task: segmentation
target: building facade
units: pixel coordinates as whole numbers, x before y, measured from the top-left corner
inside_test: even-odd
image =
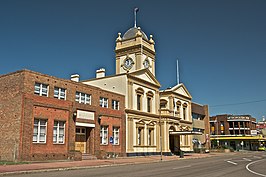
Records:
[[[80,154],[90,154],[99,156],[102,151],[110,153],[114,151],[120,155],[125,155],[125,129],[124,96],[119,94],[106,91],[96,87],[87,85],[77,82],[77,76],[73,76],[72,80],[66,80],[27,70],[24,70],[0,76],[0,93],[1,97],[0,102],[0,127],[1,142],[0,145],[0,160],[19,161],[27,161],[57,159],[68,159],[75,158]],[[115,137],[113,147],[107,138],[111,136]]]
[[[97,86],[103,89],[125,95],[126,129],[126,152],[128,156],[148,155],[159,154],[160,152],[160,140],[159,107],[159,93],[160,83],[156,80],[155,73],[155,55],[154,42],[152,36],[148,39],[145,33],[139,28],[133,27],[128,30],[122,37],[120,32],[117,37],[115,50],[116,56],[116,75],[110,76],[105,76],[104,69],[101,69],[97,71],[95,79],[91,79],[83,82],[85,84]],[[163,151],[168,152],[165,146],[163,146]]]
[[[185,84],[179,84],[175,86],[175,87],[160,91],[160,114],[162,126],[162,137],[165,142],[165,146],[167,150],[174,154],[178,153],[180,150],[189,152],[193,151],[192,140],[192,133],[193,129],[192,124],[191,105],[191,101],[192,97],[184,85]]]
[[[210,122],[209,114],[209,110],[208,105],[201,105],[197,103],[192,102],[192,117],[193,131],[203,133],[200,135],[193,135],[193,147],[196,148],[204,148],[207,150],[209,150],[211,146],[210,145],[210,127],[209,120]]]
[[[257,150],[261,141],[265,141],[263,140],[265,139],[257,135],[256,124],[256,119],[249,115],[231,115],[225,114],[223,115],[218,115],[210,117],[210,127],[211,139],[212,147],[214,148],[218,146],[225,147],[230,147],[236,150],[242,149],[245,150]]]
[[[262,121],[257,122],[256,128],[259,135],[263,135],[261,136],[266,137],[266,121],[264,116],[262,119]]]

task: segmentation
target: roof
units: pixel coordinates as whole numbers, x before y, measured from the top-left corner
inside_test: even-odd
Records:
[[[133,27],[131,28],[124,34],[122,38],[123,40],[133,38],[135,37],[137,32],[138,32],[138,28],[137,27]],[[148,40],[147,36],[141,29],[140,32],[141,32],[144,39]]]

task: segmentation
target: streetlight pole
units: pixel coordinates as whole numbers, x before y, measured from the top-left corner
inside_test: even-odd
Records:
[[[162,127],[161,122],[162,124],[161,119],[161,109],[159,109],[159,117],[160,131],[160,159],[162,162]]]

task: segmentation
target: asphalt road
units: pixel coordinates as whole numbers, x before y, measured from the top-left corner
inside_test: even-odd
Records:
[[[94,168],[78,170],[62,171],[50,172],[36,173],[16,175],[7,175],[13,177],[64,177],[68,176],[79,177],[113,177],[111,176],[118,177],[180,177],[178,176],[187,177],[244,177],[260,177],[258,176],[266,177],[266,152],[247,152],[245,153],[241,153],[230,156],[219,156],[206,158],[196,159],[188,159],[162,162],[146,164],[128,165]]]

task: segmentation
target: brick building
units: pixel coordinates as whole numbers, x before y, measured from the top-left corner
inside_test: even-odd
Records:
[[[236,150],[242,149],[245,150],[257,150],[261,141],[265,141],[266,139],[262,137],[257,135],[256,124],[256,119],[249,115],[231,115],[226,114],[222,115],[218,115],[210,117],[210,123],[211,143],[212,147],[230,147]]]
[[[114,152],[122,156],[125,155],[125,114],[124,110],[125,104],[125,99],[123,95],[103,90],[97,87],[83,84],[77,81],[79,80],[78,75],[74,75],[71,80],[61,79],[47,75],[27,70],[23,70],[0,76],[0,160],[19,161],[25,161],[56,159],[64,159],[75,158],[82,153],[99,156],[103,154]],[[109,142],[109,137],[113,137],[113,147]]]

